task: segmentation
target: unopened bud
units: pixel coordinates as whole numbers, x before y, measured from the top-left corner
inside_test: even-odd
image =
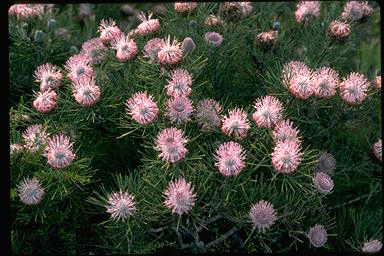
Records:
[[[187,37],[183,40],[182,47],[183,54],[186,54],[192,52],[195,48],[195,44],[191,37]]]
[[[34,41],[40,43],[38,42],[42,42],[44,38],[44,32],[40,30],[36,30],[35,33],[34,37]]]

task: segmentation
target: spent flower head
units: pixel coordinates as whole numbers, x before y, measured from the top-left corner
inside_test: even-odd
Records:
[[[35,177],[31,178],[24,178],[19,184],[17,188],[19,197],[22,202],[28,205],[34,205],[40,203],[42,199],[45,192],[39,180]]]
[[[216,32],[206,32],[204,36],[205,42],[209,45],[216,47],[220,46],[223,41],[223,36],[220,34]]]
[[[313,182],[314,186],[318,192],[326,194],[332,192],[334,185],[332,178],[327,174],[323,172],[318,172],[314,174]]]
[[[212,99],[205,99],[197,103],[197,105],[195,114],[195,118],[199,124],[202,128],[203,131],[212,131],[220,127],[221,124],[220,115],[222,108],[220,104],[214,100]]]
[[[312,227],[311,227],[307,235],[308,238],[312,246],[317,247],[323,247],[325,244],[327,240],[327,233],[325,229],[322,225],[321,225],[318,224]]]
[[[175,11],[181,13],[190,12],[194,11],[197,7],[197,2],[176,2],[175,4],[174,2],[174,7]]]
[[[321,152],[318,158],[318,160],[315,164],[313,168],[313,172],[323,172],[331,175],[336,167],[336,160],[332,154],[325,152]]]
[[[23,132],[22,137],[25,144],[25,148],[31,151],[31,152],[35,152],[39,150],[43,147],[44,147],[48,139],[49,135],[49,133],[47,133],[46,128],[42,126],[44,125],[39,124],[30,126]]]
[[[99,37],[95,38],[92,38],[83,43],[82,46],[81,54],[85,55],[88,59],[91,65],[95,65],[99,64],[105,59],[106,53],[108,49],[103,43]]]
[[[376,253],[380,251],[382,247],[382,243],[379,240],[375,239],[370,239],[370,240],[365,242],[361,250],[362,250],[363,253]]]
[[[171,122],[176,124],[177,125],[189,121],[191,115],[194,110],[193,106],[192,105],[192,101],[187,98],[188,97],[182,96],[176,96],[176,97],[168,99],[166,103],[166,111],[165,115],[169,118]]]

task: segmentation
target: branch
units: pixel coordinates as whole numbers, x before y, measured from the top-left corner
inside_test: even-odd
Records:
[[[214,241],[211,242],[204,247],[207,249],[208,249],[215,246],[216,245],[224,241],[225,240],[234,233],[239,230],[239,228],[236,224],[236,226],[231,229],[231,230],[224,234],[220,237]]]

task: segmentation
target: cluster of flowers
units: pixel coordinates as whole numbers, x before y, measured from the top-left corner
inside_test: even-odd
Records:
[[[13,5],[9,8],[8,13],[11,16],[16,16],[17,20],[25,21],[39,17],[41,17],[44,13],[44,4],[17,4]]]

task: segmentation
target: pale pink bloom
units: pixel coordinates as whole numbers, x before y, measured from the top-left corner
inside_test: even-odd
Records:
[[[382,243],[378,240],[374,239],[370,239],[370,240],[365,242],[362,248],[362,252],[365,253],[376,253],[380,251],[382,247]]]
[[[176,97],[177,96],[184,96],[186,97],[190,95],[191,91],[192,81],[192,77],[188,71],[184,69],[178,68],[174,70],[170,73],[171,80],[168,80],[168,83],[166,87],[168,96]]]
[[[42,127],[44,126],[40,124],[36,125],[29,126],[23,133],[22,136],[25,143],[25,148],[33,152],[35,152],[39,150],[44,147],[48,139],[49,133],[46,132],[46,128]]]
[[[109,20],[106,20],[102,19],[99,26],[98,31],[100,34],[100,38],[103,44],[107,44],[114,39],[120,36],[122,33],[118,26],[117,26],[115,21],[113,19],[109,18]]]
[[[143,22],[135,29],[133,33],[138,35],[143,36],[149,35],[155,33],[160,27],[160,23],[158,19],[151,19],[151,18],[153,14],[151,13],[149,13],[147,17],[145,16],[144,12],[142,12],[138,15],[138,19]]]
[[[306,99],[310,97],[314,92],[313,83],[312,84],[313,77],[313,73],[310,73],[306,74],[299,74],[295,76],[291,79],[291,83],[289,87],[290,92],[297,98],[305,100]]]
[[[109,213],[110,213],[112,218],[118,221],[121,219],[124,221],[126,220],[136,212],[135,202],[134,200],[134,196],[126,192],[119,191],[109,196],[108,201],[108,205],[106,205],[107,211]]]
[[[26,21],[38,17],[42,17],[42,16],[44,12],[44,5],[42,4],[14,4],[9,8],[8,13],[10,16],[15,15],[17,19],[17,20]]]
[[[136,56],[137,52],[137,46],[134,40],[131,39],[123,34],[120,34],[120,35],[114,38],[111,42],[111,47],[116,50],[116,57],[120,62],[124,62],[132,59]]]
[[[381,162],[382,160],[382,141],[380,138],[375,144],[374,142],[373,149],[374,154]]]
[[[160,63],[161,64],[166,66],[169,65],[175,65],[179,63],[182,59],[182,54],[181,43],[179,43],[174,39],[171,44],[170,40],[170,36],[168,36],[158,53],[158,59]]]
[[[368,3],[368,1],[365,1],[361,3],[361,4],[363,11],[363,16],[366,17],[370,16],[372,14],[373,10],[373,9]]]
[[[320,3],[317,1],[301,1],[301,2],[297,4],[297,9],[295,12],[295,17],[297,22],[300,23],[307,17],[309,16],[318,17],[320,16]]]
[[[163,39],[157,38],[153,38],[146,43],[144,47],[144,53],[143,57],[151,59],[153,62],[157,62],[158,61],[157,56],[159,51],[160,51],[164,44],[165,43]]]
[[[257,99],[254,105],[255,111],[252,116],[253,119],[256,123],[258,127],[263,128],[272,128],[281,120],[282,116],[283,106],[281,102],[276,97],[272,96],[265,96],[265,97]]]
[[[85,55],[88,59],[90,64],[93,65],[100,64],[105,58],[108,48],[104,45],[99,37],[94,38],[90,39],[89,40],[83,43],[82,47],[81,54]]]
[[[177,125],[189,121],[191,113],[194,111],[191,100],[184,96],[176,96],[176,97],[168,99],[166,103],[166,111],[165,115],[169,118],[171,122],[176,124]]]
[[[332,192],[334,185],[332,178],[327,174],[323,172],[317,172],[314,177],[313,179],[313,183],[315,187],[318,192],[327,194],[328,193]]]
[[[317,247],[323,247],[325,244],[327,240],[327,233],[325,229],[322,225],[317,224],[313,227],[311,227],[307,235],[310,242],[312,246]]]
[[[72,56],[66,61],[65,68],[68,73],[68,76],[70,80],[75,81],[82,78],[83,77],[92,77],[93,75],[93,70],[90,64],[89,60],[85,55],[81,54],[77,54]]]
[[[364,75],[356,72],[352,72],[345,78],[343,78],[343,81],[339,84],[340,94],[341,98],[348,104],[353,105],[360,104],[363,102],[367,95],[366,93],[368,88],[370,84],[369,82]]]
[[[341,21],[335,20],[331,22],[329,27],[328,32],[332,37],[339,39],[343,39],[348,37],[351,33],[351,27],[348,23]]]
[[[39,66],[35,72],[34,76],[37,82],[41,83],[40,84],[40,92],[44,92],[50,89],[54,89],[60,86],[61,85],[61,81],[63,77],[58,67],[53,65],[49,63],[47,63]]]
[[[215,26],[223,24],[223,23],[222,19],[218,16],[217,16],[210,14],[205,20],[204,24],[207,26],[212,27],[210,26]]]
[[[154,149],[161,152],[159,155],[164,161],[173,163],[179,161],[184,158],[188,150],[184,147],[188,140],[184,136],[182,131],[176,128],[167,128],[158,133],[156,140],[156,144]]]
[[[353,21],[354,20],[359,20],[364,17],[364,12],[362,3],[357,1],[350,1],[344,4],[343,11],[341,15],[345,20]]]
[[[22,202],[28,205],[34,205],[40,203],[44,195],[44,189],[41,185],[40,181],[36,178],[34,176],[31,180],[31,178],[25,178],[21,181],[17,187],[19,197]]]
[[[253,11],[253,7],[252,2],[238,2],[239,6],[240,4],[241,10],[242,12],[244,17],[249,16]]]
[[[144,91],[145,92],[138,92],[134,94],[131,98],[127,100],[125,104],[127,108],[126,109],[128,114],[132,116],[133,119],[141,124],[148,124],[153,122],[156,118],[159,110],[156,103],[153,99],[153,96]]]
[[[318,98],[328,98],[335,95],[336,93],[336,88],[338,87],[339,81],[339,76],[338,72],[333,69],[329,67],[322,67],[315,71],[311,80],[313,89],[314,91],[314,95]]]
[[[312,71],[311,70],[307,65],[302,62],[298,61],[291,61],[285,64],[284,65],[282,71],[282,81],[283,85],[287,88],[289,88],[291,84],[291,80],[298,75],[310,76],[308,75],[310,75]]]
[[[11,144],[10,147],[10,155],[16,154],[20,152],[24,147],[23,145],[19,144]]]
[[[374,84],[375,84],[376,89],[381,90],[381,76],[376,76]]]
[[[99,101],[100,97],[100,89],[95,83],[95,81],[93,77],[81,77],[83,78],[77,80],[73,82],[73,95],[75,99],[79,104],[87,107],[91,106],[95,104]]]
[[[258,202],[254,204],[253,204],[249,212],[249,216],[253,224],[254,228],[257,228],[259,231],[264,232],[268,229],[274,224],[277,219],[277,215],[275,210],[270,202],[262,200]]]
[[[272,158],[272,163],[276,171],[285,173],[289,174],[296,170],[299,165],[301,161],[301,157],[302,153],[299,151],[301,150],[300,143],[296,140],[291,141],[278,142],[275,147],[273,153],[271,154]]]
[[[44,156],[47,157],[48,163],[52,168],[59,169],[64,168],[70,165],[73,161],[76,156],[72,151],[72,149],[73,143],[70,142],[70,138],[64,135],[60,134],[61,135],[55,135],[51,138],[49,139],[46,147],[45,150]]]
[[[175,213],[181,215],[190,211],[194,207],[196,199],[196,193],[194,193],[194,189],[190,182],[188,182],[182,177],[177,180],[169,183],[168,187],[164,192],[165,199],[164,203],[167,208],[171,209],[172,213]]]
[[[35,100],[33,101],[33,105],[37,111],[44,113],[50,112],[52,110],[56,107],[57,101],[57,95],[54,91],[48,90],[49,91],[35,93]]]
[[[234,137],[236,139],[241,139],[245,138],[250,127],[249,121],[248,121],[246,112],[239,108],[235,108],[235,109],[229,111],[229,112],[228,116],[223,116],[222,121],[222,125],[221,129],[224,134]]]
[[[266,45],[270,45],[276,42],[276,41],[278,37],[278,32],[276,31],[271,31],[267,32],[263,32],[257,35],[257,38],[259,42]]]
[[[215,165],[218,169],[221,174],[225,176],[236,176],[244,169],[245,165],[245,159],[246,155],[240,144],[235,142],[230,141],[220,145],[215,152],[214,158],[215,160]]]
[[[195,117],[198,123],[202,126],[202,130],[205,131],[212,131],[220,127],[221,123],[220,117],[220,113],[222,109],[221,105],[219,103],[212,99],[206,99],[199,102],[196,108],[196,112]]]
[[[185,2],[179,3],[181,2],[176,2],[175,4],[174,2],[174,7],[175,11],[180,13],[187,12],[191,12],[197,8],[197,2]]]
[[[299,138],[298,135],[299,131],[295,128],[294,129],[293,124],[290,120],[286,119],[288,120],[283,120],[279,121],[272,132],[272,135],[275,142],[276,143],[288,141],[295,141],[299,142]]]
[[[223,36],[220,34],[216,32],[206,32],[204,36],[205,42],[209,45],[216,47],[220,46],[223,41]]]

